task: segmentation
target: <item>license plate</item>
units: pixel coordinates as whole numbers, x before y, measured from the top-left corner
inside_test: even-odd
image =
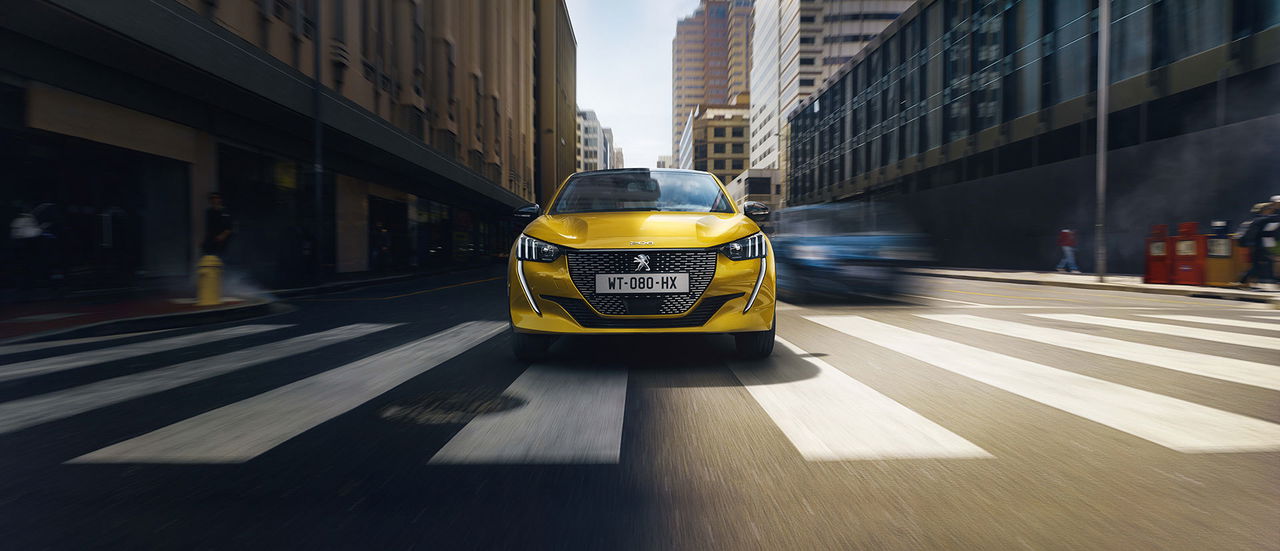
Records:
[[[685,273],[656,273],[652,274],[597,274],[595,282],[595,293],[600,294],[668,293],[687,293],[689,289],[689,275]]]

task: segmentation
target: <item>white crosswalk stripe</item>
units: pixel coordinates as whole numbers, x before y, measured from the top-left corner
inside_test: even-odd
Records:
[[[109,379],[69,389],[0,404],[0,435],[35,425],[73,416],[87,411],[175,388],[256,365],[303,353],[393,327],[399,324],[356,324],[347,326],[178,364],[167,367]]]
[[[9,355],[26,352],[83,344],[102,342],[142,336],[171,331],[167,329],[163,330],[140,332],[61,340],[14,344],[0,346],[0,355]]]
[[[482,343],[506,329],[507,324],[500,322],[467,322],[419,340],[310,377],[73,459],[70,463],[238,463],[250,460],[294,437],[354,408]]]
[[[10,380],[68,370],[85,366],[104,363],[213,342],[289,327],[288,325],[244,325],[223,329],[125,345],[116,347],[89,351],[4,365],[0,365],[0,381]]]
[[[1280,425],[1216,409],[1009,356],[856,316],[808,316],[810,320],[841,332],[943,369],[1182,452],[1191,453],[1271,451],[1280,450]]]
[[[1203,376],[1280,391],[1280,367],[1272,365],[1161,347],[1083,333],[968,315],[917,315],[923,318],[1057,346]]]
[[[614,464],[619,462],[628,373],[625,369],[609,366],[578,368],[541,364],[531,366],[507,389],[506,394],[528,401],[524,406],[508,411],[486,415],[473,419],[429,460],[435,464]]]
[[[1228,326],[1232,327],[1250,329],[1258,329],[1274,331],[1280,331],[1280,325],[1259,322],[1202,316],[1182,315],[1170,315],[1140,314],[1144,317],[1156,318],[1174,321],[1181,321],[1185,322]]]
[[[768,370],[733,364],[734,374],[807,461],[824,461],[907,458],[977,458],[992,457],[986,451],[821,360],[810,356],[804,350],[779,337],[777,343],[800,358],[776,357]],[[805,362],[819,369],[816,376],[807,376]]]
[[[1236,333],[1230,332],[1116,318],[1111,318],[1082,314],[1027,314],[1040,318],[1147,332],[1258,348],[1280,350],[1280,338]]]

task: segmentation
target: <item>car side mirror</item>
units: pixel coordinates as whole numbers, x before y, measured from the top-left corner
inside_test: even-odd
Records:
[[[767,218],[770,213],[770,209],[763,203],[755,201],[746,201],[743,206],[743,210],[745,215],[755,221],[760,222]]]
[[[516,209],[513,213],[514,217],[521,220],[530,221],[541,215],[541,207],[537,204],[530,204]]]

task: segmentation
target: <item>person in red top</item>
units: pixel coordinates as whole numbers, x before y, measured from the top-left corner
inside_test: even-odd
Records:
[[[1060,272],[1070,271],[1072,273],[1080,273],[1075,258],[1075,250],[1077,243],[1076,236],[1074,230],[1068,229],[1063,229],[1058,233],[1057,242],[1061,248],[1063,256],[1061,261],[1057,265],[1056,270]]]

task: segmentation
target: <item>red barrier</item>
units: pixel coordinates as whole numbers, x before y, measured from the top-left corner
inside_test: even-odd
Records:
[[[1170,283],[1172,264],[1169,248],[1170,240],[1168,233],[1168,225],[1164,224],[1152,225],[1151,235],[1146,239],[1146,257],[1144,279],[1144,283]]]
[[[1205,270],[1207,255],[1207,249],[1206,236],[1198,234],[1198,224],[1194,222],[1186,222],[1178,224],[1178,235],[1171,239],[1173,252],[1172,282],[1176,284],[1197,285],[1203,285],[1205,281]]]

